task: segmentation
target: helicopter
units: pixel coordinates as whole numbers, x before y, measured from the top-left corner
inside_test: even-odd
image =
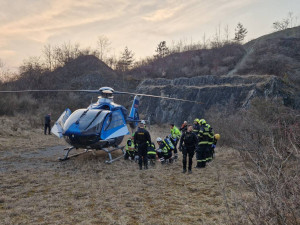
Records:
[[[58,159],[62,161],[88,152],[94,150],[100,150],[104,151],[108,154],[109,160],[104,161],[109,164],[121,158],[125,154],[124,147],[126,146],[120,146],[124,136],[130,134],[127,126],[127,122],[133,131],[135,129],[140,121],[138,110],[141,96],[158,98],[196,103],[201,104],[200,102],[163,96],[116,91],[110,87],[102,87],[97,90],[32,90],[10,91],[0,91],[0,93],[45,92],[82,92],[99,94],[98,101],[89,105],[86,109],[78,109],[72,113],[70,109],[68,108],[64,111],[55,123],[50,132],[60,138],[64,138],[70,147],[63,149],[67,151],[64,157]],[[127,110],[124,106],[117,104],[113,101],[113,95],[118,94],[134,95],[133,102],[129,114]],[[72,149],[84,148],[84,152],[68,156]],[[121,150],[123,154],[120,156],[113,159],[111,153],[117,150]]]

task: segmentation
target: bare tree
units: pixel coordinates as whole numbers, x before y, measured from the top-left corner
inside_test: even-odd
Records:
[[[206,35],[204,32],[202,40],[203,44],[202,43],[203,49],[207,49],[208,47],[207,40],[206,39]]]
[[[280,21],[275,21],[273,24],[273,28],[277,31],[284,30],[290,27],[291,28],[295,26],[297,26],[297,19],[298,19],[294,14],[293,12],[288,12],[287,18],[285,18]]]
[[[277,31],[284,30],[288,28],[289,24],[289,19],[284,19],[281,21],[277,21],[273,23],[273,28]]]
[[[293,21],[294,19],[293,12],[288,12],[288,16],[289,22],[291,29],[293,26]]]
[[[53,57],[52,46],[50,44],[46,44],[48,45],[45,45],[42,51],[45,59],[45,63],[48,70],[51,71],[52,71],[53,67]]]
[[[110,47],[111,43],[108,38],[104,35],[100,35],[98,38],[97,45],[98,45],[99,57],[100,60],[105,61],[106,55],[111,49]]]
[[[229,28],[228,24],[227,24],[224,29],[225,41],[225,43],[229,43]]]

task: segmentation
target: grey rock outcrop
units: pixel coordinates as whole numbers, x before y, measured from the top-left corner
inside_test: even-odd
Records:
[[[167,79],[149,79],[142,82],[137,88],[137,93],[151,94],[191,100],[201,102],[200,104],[171,100],[160,99],[147,97],[142,97],[140,110],[142,115],[147,119],[154,123],[159,123],[174,122],[178,124],[185,120],[192,121],[197,117],[199,118],[204,116],[206,110],[215,105],[224,105],[237,109],[243,107],[248,107],[251,101],[254,97],[277,98],[283,101],[287,105],[294,106],[295,103],[293,89],[286,84],[278,77],[269,75],[254,75],[214,76],[208,75],[189,78],[179,78],[171,80]]]

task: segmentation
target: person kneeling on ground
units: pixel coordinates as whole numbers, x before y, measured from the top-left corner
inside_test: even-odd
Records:
[[[148,142],[147,157],[150,164],[151,165],[155,165],[156,157],[155,145],[152,141],[150,144]]]
[[[134,143],[133,138],[134,140],[134,136],[130,137],[127,141],[125,148],[125,152],[126,150],[124,157],[125,160],[129,159],[130,160],[134,160],[136,155],[137,155],[137,153]]]
[[[157,138],[157,142],[159,146],[157,152],[159,158],[162,164],[163,164],[167,161],[165,160],[171,160],[172,154],[171,148],[170,148],[166,142],[159,137]]]

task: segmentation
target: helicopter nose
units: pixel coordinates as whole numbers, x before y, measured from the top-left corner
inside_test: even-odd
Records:
[[[64,135],[70,136],[71,135],[77,135],[81,134],[79,127],[79,124],[77,123],[75,123],[71,125],[64,133]]]

